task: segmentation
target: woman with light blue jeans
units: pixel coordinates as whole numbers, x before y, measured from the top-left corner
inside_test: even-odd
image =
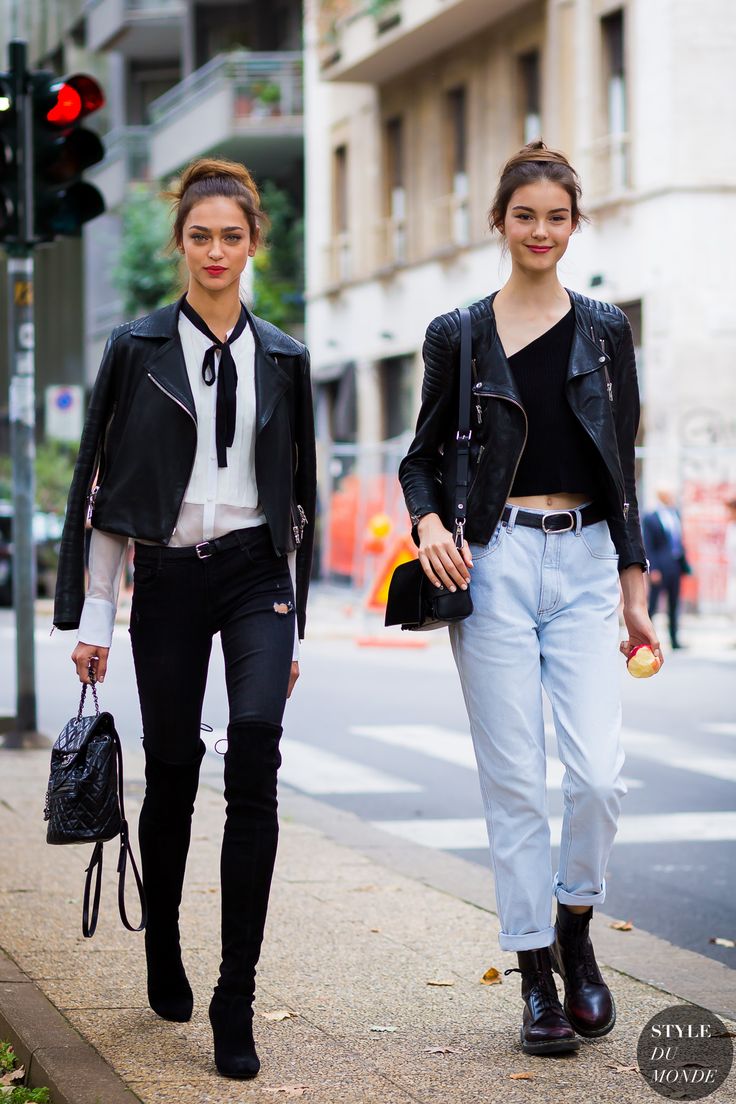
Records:
[[[520,1036],[524,1051],[542,1055],[577,1050],[579,1038],[604,1036],[615,1024],[615,1003],[596,963],[588,928],[593,909],[605,899],[605,873],[623,798],[619,653],[647,643],[662,661],[661,649],[648,614],[644,582],[646,564],[637,505],[633,458],[640,406],[631,330],[622,310],[563,288],[556,268],[581,220],[579,180],[566,158],[538,141],[526,146],[504,166],[488,220],[510,253],[512,272],[502,289],[471,305],[473,411],[466,520],[456,520],[459,319],[456,310],[435,318],[428,328],[423,351],[425,371],[416,435],[399,473],[425,573],[434,585],[466,589],[472,580],[473,614],[451,628],[451,641],[470,721],[490,842],[503,949],[517,952],[524,1008]],[[552,876],[542,691],[550,701],[564,773],[564,810],[557,872]],[[618,611],[622,595],[627,638],[619,643]],[[560,973],[565,987],[564,1009],[559,1000],[552,970]],[[458,523],[465,532],[461,551],[454,540]],[[557,900],[556,921],[551,920],[551,897]]]

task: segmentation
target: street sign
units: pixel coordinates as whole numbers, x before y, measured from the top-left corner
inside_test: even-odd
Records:
[[[83,425],[83,388],[78,385],[56,385],[45,388],[45,436],[50,439],[76,443],[81,437]]]

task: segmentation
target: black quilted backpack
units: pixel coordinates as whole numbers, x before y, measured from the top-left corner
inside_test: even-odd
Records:
[[[47,840],[48,844],[94,843],[95,847],[86,874],[83,904],[82,930],[85,937],[91,937],[96,929],[99,911],[104,843],[120,835],[120,847],[118,865],[118,901],[121,919],[127,930],[140,931],[146,924],[146,902],[142,883],[129,841],[129,831],[124,809],[122,748],[112,715],[99,710],[96,686],[91,683],[96,715],[82,716],[88,684],[83,684],[78,713],[65,726],[52,747],[50,775],[43,818],[48,821]],[[129,922],[125,907],[125,879],[128,856],[134,873],[141,905],[141,923],[136,927]],[[90,920],[90,891],[95,870],[96,879]]]

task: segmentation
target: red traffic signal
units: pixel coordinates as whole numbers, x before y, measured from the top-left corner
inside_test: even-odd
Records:
[[[48,106],[45,112],[45,120],[55,127],[63,128],[74,124],[103,106],[105,101],[104,94],[98,83],[92,78],[81,73],[49,84],[47,91]]]
[[[34,227],[36,240],[51,241],[60,236],[79,236],[83,224],[105,211],[103,198],[94,186],[80,179],[84,171],[104,159],[104,147],[98,135],[81,125],[83,120],[104,105],[105,97],[99,84],[90,76],[79,74],[61,78],[48,71],[38,71],[31,74],[34,114]]]

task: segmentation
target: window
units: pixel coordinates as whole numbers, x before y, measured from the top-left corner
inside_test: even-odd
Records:
[[[617,10],[601,19],[601,28],[604,63],[603,69],[605,82],[604,96],[605,129],[607,134],[610,162],[610,186],[614,190],[629,186],[628,153],[628,119],[625,59],[625,30],[623,10]]]
[[[385,127],[387,183],[387,202],[388,226],[387,247],[388,259],[393,262],[404,262],[406,258],[406,199],[405,176],[404,126],[402,117],[398,116],[388,120]]]
[[[460,86],[448,91],[446,95],[447,143],[450,174],[450,220],[452,239],[456,245],[468,244],[469,236],[468,172],[467,157],[467,99],[465,86]]]
[[[541,129],[540,53],[536,49],[521,55],[518,59],[518,81],[519,91],[521,134],[524,145],[541,137]]]
[[[333,158],[333,234],[332,279],[345,280],[349,278],[351,265],[349,231],[348,157],[347,146],[343,144],[334,149]]]
[[[394,438],[411,429],[414,415],[414,397],[413,358],[409,356],[397,356],[383,359],[380,363],[380,377],[383,435],[384,440]]]

